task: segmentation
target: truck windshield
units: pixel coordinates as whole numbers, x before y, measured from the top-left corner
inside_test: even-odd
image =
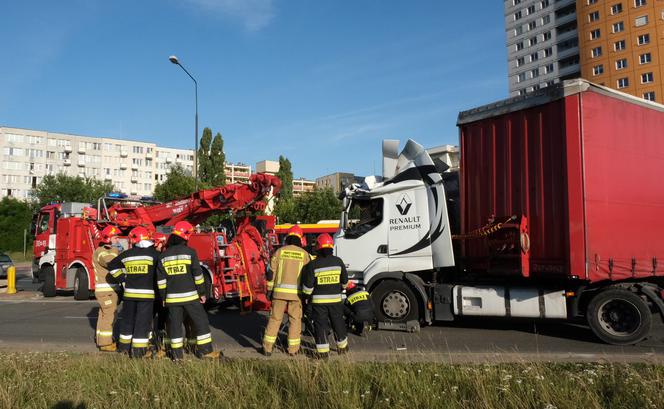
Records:
[[[349,222],[344,236],[349,239],[357,238],[365,234],[377,226],[380,225],[383,219],[383,198],[373,199],[353,200],[353,201],[349,210],[349,219],[354,220]]]

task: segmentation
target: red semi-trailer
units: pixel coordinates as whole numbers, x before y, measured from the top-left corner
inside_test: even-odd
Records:
[[[362,281],[371,292],[379,319],[387,326],[414,329],[412,322],[450,321],[462,316],[586,320],[595,334],[606,343],[633,344],[648,337],[654,319],[664,317],[664,106],[581,80],[571,80],[522,97],[512,98],[459,113],[461,157],[458,183],[418,145],[410,140],[399,156],[392,142],[384,143],[384,165],[392,163],[395,168],[382,182],[347,188],[341,227],[334,248],[347,263],[351,278]],[[373,223],[358,232],[347,221],[350,208],[357,205],[370,211]]]

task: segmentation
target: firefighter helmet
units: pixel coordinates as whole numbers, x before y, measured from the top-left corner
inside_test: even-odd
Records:
[[[296,236],[301,240],[303,239],[304,235],[302,228],[299,225],[295,224],[297,225],[293,225],[288,231],[287,236],[291,236],[292,235]]]
[[[129,238],[132,244],[135,244],[143,240],[150,240],[150,235],[149,231],[145,228],[141,226],[140,226],[133,228],[129,233]]]
[[[104,228],[101,232],[100,237],[100,242],[105,243],[109,243],[112,237],[114,237],[120,234],[120,230],[117,227],[110,225]]]
[[[334,242],[332,238],[329,234],[325,233],[321,233],[317,238],[317,241],[316,250],[320,250],[324,248],[333,248],[334,246]]]
[[[153,241],[164,244],[166,241],[167,237],[165,234],[157,232],[154,232],[152,236]]]
[[[194,228],[189,222],[181,221],[176,223],[173,229],[172,233],[180,237],[185,240],[189,240],[190,236],[194,232]]]

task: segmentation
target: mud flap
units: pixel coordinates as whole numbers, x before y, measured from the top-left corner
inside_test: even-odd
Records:
[[[415,320],[404,322],[378,322],[378,329],[380,330],[403,331],[413,333],[420,332],[420,325],[419,321]]]

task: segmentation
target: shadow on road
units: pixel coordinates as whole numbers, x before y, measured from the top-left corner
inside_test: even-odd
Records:
[[[96,306],[90,309],[90,311],[85,315],[89,318],[88,319],[89,324],[92,329],[96,329],[97,322],[98,318],[99,308],[100,307]]]
[[[209,322],[211,327],[218,329],[230,336],[240,345],[244,347],[251,347],[256,348],[256,345],[261,345],[263,332],[267,322],[267,317],[256,312],[245,313],[241,313],[236,309],[224,309],[220,308],[208,311]]]

